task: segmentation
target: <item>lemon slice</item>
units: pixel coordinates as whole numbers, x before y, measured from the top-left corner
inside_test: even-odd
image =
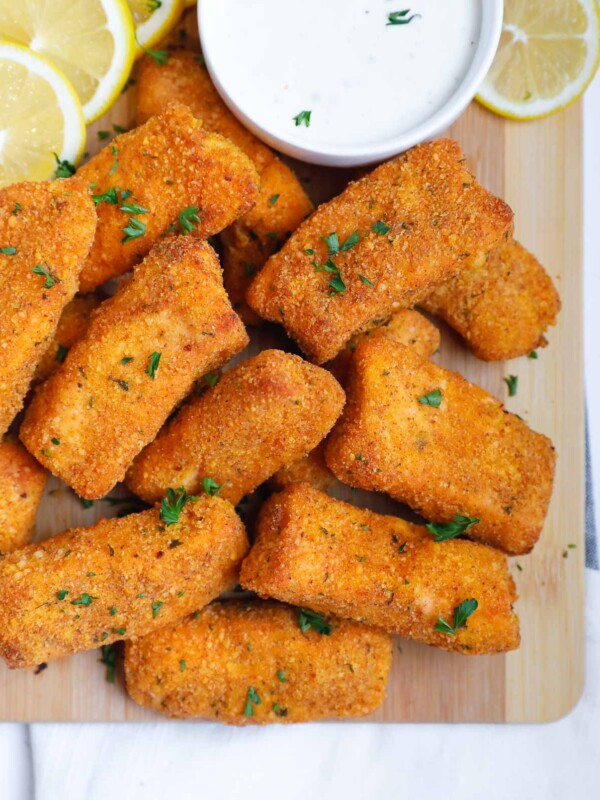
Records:
[[[102,114],[118,96],[130,73],[135,52],[135,42],[133,22],[124,0],[4,0],[0,0],[0,38],[25,45],[49,59],[70,79],[81,101],[86,122],[91,122]]]
[[[52,175],[56,166],[55,153],[60,160],[78,161],[85,145],[86,129],[80,102],[70,82],[50,61],[19,45],[0,43],[0,187],[24,180],[44,180]]]
[[[531,119],[546,116],[570,104],[579,98],[593,77],[598,66],[600,52],[599,35],[599,16],[596,0],[505,0],[503,28],[499,47],[491,68],[476,99],[485,106],[503,116],[515,119]]]
[[[136,38],[139,45],[137,55],[141,55],[144,48],[149,49],[169,33],[177,23],[184,9],[184,0],[127,0],[136,28]]]
[[[193,6],[197,4],[197,0],[184,0],[184,4],[186,8],[192,7]]]

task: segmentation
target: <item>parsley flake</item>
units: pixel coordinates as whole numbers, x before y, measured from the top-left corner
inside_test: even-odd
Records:
[[[152,380],[154,380],[158,369],[162,353],[156,352],[151,353],[149,357],[149,364],[146,371]]]
[[[60,279],[58,278],[50,272],[47,263],[45,266],[38,264],[32,270],[33,273],[45,277],[44,288],[48,289],[52,288],[55,284],[60,283]]]
[[[117,650],[116,646],[113,644],[101,646],[101,657],[99,661],[106,666],[106,681],[109,683],[115,683],[115,673]],[[107,635],[103,634],[103,638],[107,638]]]
[[[421,404],[431,406],[436,408],[440,407],[442,399],[442,394],[440,389],[437,389],[419,397],[418,398],[418,402]]]
[[[125,243],[143,236],[146,232],[146,224],[134,217],[130,217],[128,225],[122,229],[125,236],[121,239],[121,243]]]
[[[12,246],[8,246],[6,247],[0,247],[0,254],[11,256],[16,254],[18,252],[17,251],[16,247]]]
[[[367,285],[374,288],[375,284],[373,283],[367,278],[361,274],[357,275],[361,281]]]
[[[506,378],[504,378],[504,381],[507,385],[508,389],[509,397],[515,396],[517,392],[518,382],[518,376],[510,375]]]
[[[254,687],[249,687],[248,689],[245,707],[244,708],[243,715],[247,717],[251,717],[254,715],[253,704],[258,706],[262,702],[260,697]]]
[[[178,215],[177,219],[182,233],[184,236],[195,230],[197,224],[200,224],[201,221],[198,215],[199,207],[192,206],[184,208]]]
[[[204,477],[202,481],[202,486],[204,491],[210,496],[215,496],[219,494],[222,488],[222,485],[218,485],[211,477]]]
[[[60,601],[64,600],[69,593],[69,591],[67,590],[61,590],[57,592],[57,597]]]
[[[303,633],[307,632],[311,627],[320,634],[329,636],[331,634],[332,628],[331,624],[325,621],[324,615],[302,607],[299,611],[298,623],[300,628]]]
[[[278,670],[277,673],[277,677],[279,681],[279,682],[284,683],[289,681],[286,677],[285,679],[285,674],[284,670]]]
[[[155,618],[158,616],[160,609],[164,604],[164,602],[160,601],[154,601],[152,604],[152,617]]]
[[[119,200],[117,192],[115,188],[111,187],[104,193],[92,194],[92,198],[96,206],[102,203],[112,204],[114,205],[118,204]]]
[[[454,636],[456,635],[456,631],[462,628],[466,628],[466,620],[474,613],[478,606],[477,599],[466,599],[454,608],[453,621],[452,626],[440,616],[433,629],[439,632]]]
[[[311,115],[312,111],[308,110],[303,110],[297,115],[292,118],[295,122],[296,127],[303,125],[306,127],[310,127]]]
[[[146,48],[142,46],[142,49],[146,55],[150,56],[154,60],[157,65],[161,66],[167,63],[168,59],[168,50],[155,50]]]
[[[79,598],[71,602],[72,605],[80,605],[85,607],[89,607],[92,603],[94,599],[98,599],[93,597],[87,593],[83,593]]]
[[[179,521],[180,515],[185,505],[189,502],[194,502],[197,498],[191,495],[187,495],[184,488],[182,487],[177,490],[171,488],[167,489],[167,496],[162,500],[159,515],[161,520],[168,526],[175,524]],[[171,541],[168,546],[171,547]]]
[[[380,220],[378,220],[372,225],[371,230],[375,233],[380,235],[384,235],[388,233],[390,229],[390,227]]]
[[[414,14],[409,17],[410,9],[404,9],[404,10],[388,13],[388,21],[386,26],[391,26],[406,25],[410,23],[413,19],[422,17],[420,14]]]
[[[202,380],[205,384],[211,388],[214,388],[219,382],[221,376],[219,372],[209,372],[203,376]]]
[[[268,200],[268,202],[270,206],[274,206],[277,202],[280,196],[280,194],[273,194]]]
[[[67,160],[61,160],[57,154],[53,153],[57,166],[54,172],[54,178],[68,178],[75,174],[76,170],[75,166]]]
[[[471,518],[467,516],[455,515],[452,521],[440,524],[430,523],[426,525],[427,530],[435,536],[434,542],[440,542],[452,539],[465,533],[470,528],[480,522],[480,518]]]

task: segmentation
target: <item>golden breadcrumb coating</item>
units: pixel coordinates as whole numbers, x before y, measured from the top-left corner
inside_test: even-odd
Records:
[[[247,550],[248,544],[244,527],[229,503],[206,495],[186,504],[177,522],[168,526],[160,519],[158,508],[119,518],[103,519],[91,528],[74,528],[38,544],[33,544],[0,559],[0,654],[11,668],[30,667],[55,658],[98,647],[116,640],[141,636],[173,623],[206,604],[235,584],[241,559]]]
[[[159,65],[150,57],[143,59],[137,80],[137,121],[140,125],[151,116],[161,112],[173,101],[185,103],[196,117],[201,119],[205,129],[222,135],[239,147],[253,161],[260,175],[260,192],[254,207],[222,233],[224,284],[234,307],[246,324],[259,324],[261,320],[245,302],[245,293],[253,278],[268,258],[314,209],[293,171],[241,124],[224,103],[214,86],[206,69],[198,64],[195,54],[183,51],[170,52],[167,64]]]
[[[38,363],[42,358],[54,334],[64,307],[70,302],[77,290],[80,272],[93,240],[96,227],[96,213],[85,182],[77,178],[48,182],[15,184],[0,190],[0,436],[4,433],[21,408]]]
[[[149,503],[163,496],[168,487],[184,487],[189,494],[201,491],[203,478],[210,478],[220,486],[220,495],[234,503],[253,490],[281,467],[309,452],[325,437],[341,413],[345,398],[343,390],[327,371],[306,362],[297,356],[275,350],[266,350],[224,374],[217,385],[191,400],[148,447],[137,457],[126,476],[127,487]]]
[[[512,554],[530,552],[541,532],[552,491],[555,460],[554,448],[547,437],[533,431],[517,416],[506,411],[498,400],[457,373],[441,368],[405,347],[380,338],[360,345],[354,353],[348,384],[348,402],[342,417],[330,435],[326,449],[327,464],[339,480],[356,487],[384,492],[408,505],[427,519],[437,523],[450,522],[456,514],[481,520],[470,528],[467,535]]]
[[[200,717],[236,725],[303,722],[332,718],[359,717],[374,711],[383,701],[392,658],[391,639],[387,634],[357,623],[332,618],[330,635],[324,635],[311,628],[303,632],[299,625],[299,610],[278,603],[255,600],[235,600],[213,603],[194,616],[174,626],[126,644],[125,667],[128,694],[139,704],[171,717],[181,718]]]
[[[0,442],[0,554],[9,552],[25,545],[30,541],[34,528],[37,509],[43,494],[48,475],[46,471],[15,438],[8,437]]]
[[[325,440],[305,456],[292,462],[278,470],[271,478],[269,483],[273,490],[280,490],[293,483],[304,482],[314,487],[325,491],[338,481],[326,465],[324,453]]]
[[[76,295],[73,299],[64,309],[59,320],[57,328],[51,343],[38,364],[34,378],[35,382],[41,382],[50,376],[60,365],[64,360],[69,349],[84,336],[89,324],[91,313],[100,305],[101,299],[92,293],[85,295]]]
[[[411,309],[401,309],[388,320],[382,324],[377,320],[378,325],[372,329],[360,334],[352,339],[348,344],[327,366],[337,379],[344,385],[353,352],[362,341],[383,337],[407,346],[424,357],[428,357],[434,354],[439,348],[441,339],[439,330],[422,315]]]
[[[432,288],[459,273],[465,260],[485,253],[512,234],[512,213],[508,205],[482,188],[467,169],[459,145],[448,139],[419,146],[384,164],[359,181],[350,184],[341,195],[322,205],[292,236],[279,252],[271,257],[251,285],[246,297],[251,307],[263,318],[281,323],[312,361],[321,363],[332,359],[354,335],[373,326],[374,319],[387,319],[396,309],[412,306],[432,292]],[[322,239],[337,233],[333,248]],[[339,245],[339,254],[332,255]]]
[[[490,253],[485,260],[470,264],[452,280],[438,287],[420,304],[429,312],[441,317],[464,337],[476,356],[486,361],[507,360],[521,356],[547,344],[544,334],[549,325],[554,325],[561,305],[559,296],[550,277],[536,258],[517,242],[512,239]]]
[[[242,565],[240,583],[263,597],[272,597],[327,614],[333,614],[374,625],[392,633],[442,648],[472,655],[501,652],[519,647],[519,622],[511,607],[517,598],[514,582],[508,570],[506,557],[493,548],[464,540],[435,541],[425,528],[394,517],[377,514],[335,499],[305,484],[296,484],[270,498],[261,509],[255,543]],[[452,624],[456,607],[466,599],[477,599],[477,609],[454,634],[438,631],[434,628],[440,617]]]
[[[70,485],[82,498],[95,499],[104,496],[123,476],[132,459],[154,438],[171,411],[190,391],[196,378],[224,363],[245,346],[248,340],[242,323],[232,309],[223,287],[217,256],[207,243],[181,235],[157,244],[127,282],[93,314],[86,335],[72,347],[59,369],[38,389],[25,415],[19,436],[28,448],[49,470]]]
[[[142,126],[119,136],[78,170],[78,175],[92,185],[95,196],[119,189],[118,202],[98,202],[98,228],[95,240],[81,274],[80,291],[86,292],[113,278],[125,273],[141,260],[173,224],[177,233],[182,232],[177,216],[186,209],[195,208],[200,221],[193,234],[203,239],[220,231],[252,206],[258,194],[259,179],[255,167],[243,152],[220,136],[206,131],[185,105],[174,104]],[[145,227],[143,234],[124,242],[125,231],[132,217]],[[142,207],[145,211],[136,213],[121,208],[134,205]]]

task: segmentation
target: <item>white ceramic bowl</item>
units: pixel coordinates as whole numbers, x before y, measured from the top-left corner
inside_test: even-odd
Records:
[[[421,142],[429,140],[438,135],[452,124],[466,108],[476,94],[492,63],[501,36],[503,11],[503,0],[481,0],[481,23],[473,57],[464,78],[447,102],[422,123],[393,137],[362,144],[337,146],[320,142],[315,144],[303,140],[296,134],[294,126],[290,126],[290,137],[286,138],[276,135],[266,126],[257,124],[251,114],[251,108],[242,109],[236,99],[236,85],[224,85],[219,74],[219,43],[211,25],[211,3],[223,0],[201,0],[198,4],[198,18],[202,50],[206,64],[212,79],[223,100],[243,124],[259,138],[277,150],[300,160],[320,165],[341,167],[365,165],[385,160]]]

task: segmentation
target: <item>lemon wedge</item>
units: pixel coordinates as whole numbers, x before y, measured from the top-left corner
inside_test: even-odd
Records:
[[[186,8],[191,7],[197,4],[197,0],[184,0],[184,4]]]
[[[0,43],[0,187],[24,180],[43,180],[51,177],[56,166],[56,158],[74,163],[79,159],[85,145],[86,135],[85,123],[80,102],[70,82],[50,61],[19,45]]]
[[[85,120],[89,123],[101,115],[117,98],[130,73],[135,52],[135,40],[133,22],[125,0],[29,0],[0,0],[0,39],[24,45],[52,61],[70,80],[81,101]]]
[[[184,0],[127,0],[136,28],[136,37],[138,45],[137,55],[141,55],[144,49],[150,48],[166,36],[177,23],[184,9]]]
[[[580,97],[593,77],[598,66],[600,52],[598,7],[596,0],[505,0],[503,28],[499,47],[491,68],[477,95],[477,100],[491,110],[503,116],[515,119],[532,119],[546,116],[565,107]]]

